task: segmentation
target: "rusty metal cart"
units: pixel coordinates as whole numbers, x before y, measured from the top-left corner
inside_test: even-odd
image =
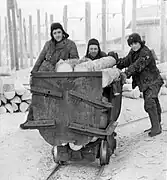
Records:
[[[100,159],[100,165],[104,165],[109,163],[109,159],[111,155],[116,147],[116,140],[114,131],[117,125],[117,120],[120,113],[122,97],[121,90],[122,86],[120,80],[116,82],[120,92],[120,95],[114,97],[112,90],[112,85],[106,88],[108,95],[109,102],[104,102],[101,100],[103,91],[102,84],[102,72],[61,72],[57,73],[49,72],[38,72],[32,74],[31,90],[32,94],[32,100],[26,125],[30,129],[38,129],[40,134],[44,139],[47,142],[54,147],[58,147],[58,154],[55,155],[53,150],[54,158],[56,162],[60,161],[63,162],[67,160],[73,160],[72,155],[78,152],[84,152],[84,158],[92,152],[93,155],[91,160]],[[77,151],[72,150],[69,145],[71,143],[83,147]],[[61,149],[63,149],[63,154]]]

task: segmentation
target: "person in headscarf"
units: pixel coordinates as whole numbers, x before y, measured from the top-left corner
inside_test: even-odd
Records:
[[[148,135],[151,137],[161,134],[162,130],[161,125],[161,107],[159,101],[158,96],[160,89],[164,82],[156,65],[156,62],[150,49],[146,46],[144,41],[142,41],[140,36],[138,33],[134,33],[129,36],[129,37],[127,41],[128,45],[132,48],[131,49],[127,56],[123,58],[118,58],[118,54],[111,52],[110,55],[115,57],[117,62],[117,68],[121,69],[128,68],[125,70],[124,77],[128,78],[132,77],[133,80],[132,85],[133,90],[137,85],[143,94],[144,100],[144,108],[147,113],[148,113],[150,120],[151,124],[151,128],[148,129],[143,132],[147,132],[149,131]]]
[[[51,26],[50,34],[51,38],[50,40],[46,42],[35,64],[31,72],[32,73],[40,71],[48,71],[52,72],[55,71],[56,64],[60,59],[64,60],[71,59],[79,59],[78,51],[76,45],[72,40],[68,39],[69,36],[65,31],[60,23],[52,23]],[[33,111],[30,104],[29,111],[29,113],[27,119],[27,121],[21,124],[20,123],[20,128],[23,129],[28,129],[28,127],[24,125],[28,122],[28,120],[33,118]]]

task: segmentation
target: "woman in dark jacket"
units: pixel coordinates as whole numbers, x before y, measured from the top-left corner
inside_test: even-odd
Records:
[[[32,72],[43,71],[54,71],[56,63],[61,59],[65,60],[70,59],[75,59],[75,58],[79,59],[78,51],[76,46],[74,42],[72,40],[68,39],[69,35],[65,32],[61,24],[59,23],[53,23],[51,26],[51,31],[50,36],[51,34],[51,40],[47,41],[44,46],[34,66],[32,70]]]
[[[156,63],[154,58],[150,49],[146,46],[144,41],[142,41],[140,35],[136,33],[132,33],[129,37],[127,41],[129,46],[131,47],[131,49],[127,56],[124,58],[117,58],[117,67],[120,69],[127,68],[124,75],[128,78],[132,77],[133,81],[132,84],[132,88],[135,88],[137,85],[142,93],[143,91],[144,103],[144,108],[147,113],[148,113],[151,123],[151,128],[147,130],[145,130],[145,132],[150,131],[148,135],[152,137],[157,135],[161,133],[161,130],[162,132],[160,121],[161,123],[161,108],[158,97],[158,94],[162,85],[163,85],[163,80],[157,67],[156,68]],[[117,55],[113,56],[116,57]]]
[[[44,46],[33,68],[31,72],[34,73],[34,72],[43,71],[55,71],[55,67],[57,62],[61,59],[65,60],[70,59],[79,59],[79,57],[76,45],[75,44],[72,40],[68,39],[69,35],[65,32],[61,24],[59,23],[53,23],[51,26],[51,31],[50,36],[51,34],[51,40],[47,41]],[[22,124],[20,124],[20,128],[24,129],[28,129],[28,126],[26,126],[26,123],[33,118],[33,111],[30,104],[28,117],[26,122]]]

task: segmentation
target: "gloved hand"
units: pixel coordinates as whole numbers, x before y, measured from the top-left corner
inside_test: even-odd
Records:
[[[116,59],[117,62],[119,58],[117,53],[113,51],[110,51],[108,54],[108,56],[111,56]]]
[[[120,75],[121,77],[121,82],[123,86],[126,82],[127,76],[124,72],[123,72],[122,71]]]

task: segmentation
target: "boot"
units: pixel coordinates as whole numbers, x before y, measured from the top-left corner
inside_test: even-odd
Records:
[[[153,110],[155,109],[150,109],[148,112],[152,127],[151,130],[148,134],[150,137],[157,136],[155,135],[161,134],[162,131],[161,126],[159,121],[159,117],[157,112],[155,111]]]

